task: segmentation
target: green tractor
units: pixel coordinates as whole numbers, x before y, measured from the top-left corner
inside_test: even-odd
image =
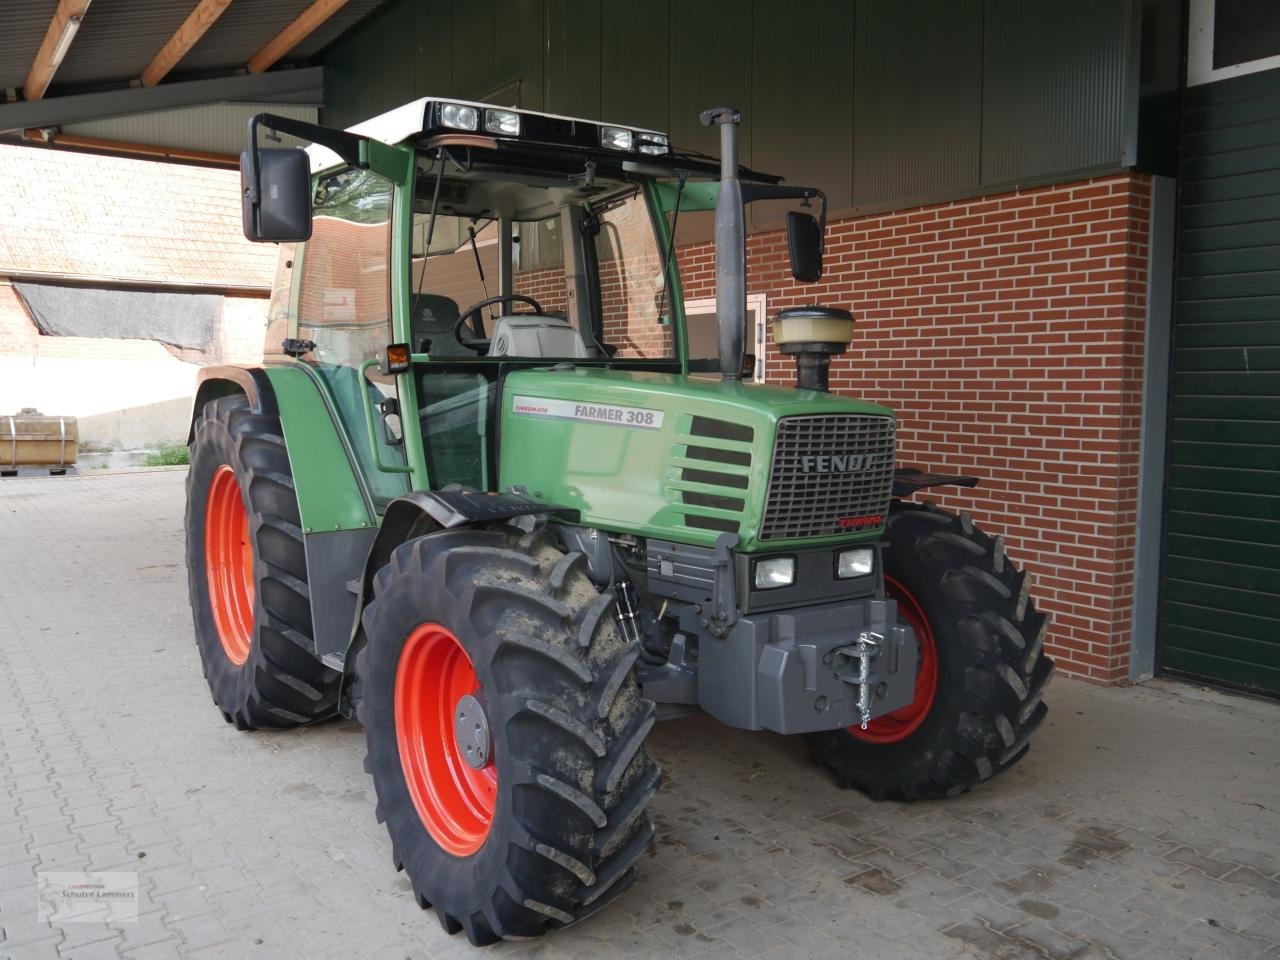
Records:
[[[808,282],[821,277],[826,197],[739,166],[735,110],[706,110],[702,122],[720,127],[721,158],[676,151],[659,131],[429,97],[342,132],[264,113],[252,119],[241,165],[246,236],[282,245],[263,366],[205,368],[194,405],[186,524],[189,582],[197,642],[215,705],[237,729],[285,728],[345,715],[363,723],[378,812],[421,906],[476,944],[537,935],[583,918],[626,889],[655,834],[647,810],[661,777],[644,744],[655,721],[700,710],[733,727],[798,735],[839,784],[888,800],[920,800],[956,795],[1016,763],[1046,711],[1041,699],[1052,670],[1025,576],[971,519],[907,499],[922,487],[977,481],[896,467],[893,412],[827,391],[827,365],[851,340],[851,315],[819,306],[783,311],[772,321],[774,341],[797,362],[796,388],[744,382],[746,205],[783,201],[792,274]],[[714,210],[717,306],[712,324],[686,316],[675,254],[679,215]],[[311,143],[305,150],[281,146],[280,134]]]

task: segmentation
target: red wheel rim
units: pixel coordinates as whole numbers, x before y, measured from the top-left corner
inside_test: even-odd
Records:
[[[921,724],[929,712],[937,691],[938,674],[936,645],[933,632],[918,600],[899,582],[886,575],[885,583],[887,595],[897,601],[900,616],[915,632],[919,646],[919,654],[913,702],[892,712],[873,719],[866,730],[855,724],[846,728],[851,735],[866,742],[881,744],[897,742],[911,735]]]
[[[462,697],[477,694],[481,687],[470,659],[454,634],[440,624],[421,624],[409,635],[399,657],[395,683],[395,729],[401,765],[407,787],[421,821],[438,845],[453,856],[466,857],[481,848],[490,830],[496,801],[497,777],[492,750],[484,767],[476,769],[468,763],[456,742],[453,711]]]
[[[206,507],[205,526],[205,558],[211,609],[216,631],[227,658],[238,667],[247,660],[252,640],[254,599],[253,550],[250,538],[248,518],[234,470],[225,464],[217,468],[211,481]]]

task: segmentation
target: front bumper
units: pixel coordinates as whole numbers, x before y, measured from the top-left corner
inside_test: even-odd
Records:
[[[698,646],[697,691],[700,708],[725,723],[739,728],[794,734],[842,728],[860,724],[859,691],[865,686],[871,719],[896,710],[913,701],[917,658],[917,639],[909,626],[898,622],[896,603],[890,599],[861,599],[742,616],[721,639],[703,633]],[[866,684],[848,681],[853,674],[847,650],[863,633],[882,638],[878,654],[869,660],[870,675]]]

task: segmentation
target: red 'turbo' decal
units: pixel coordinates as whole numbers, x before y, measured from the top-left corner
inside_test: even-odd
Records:
[[[865,515],[867,516],[840,518],[837,522],[837,527],[842,530],[880,526],[884,521],[883,515]]]

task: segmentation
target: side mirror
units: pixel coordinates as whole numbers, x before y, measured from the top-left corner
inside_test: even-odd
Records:
[[[252,242],[301,242],[310,238],[312,230],[311,181],[308,155],[304,150],[293,148],[259,148],[251,142],[251,146],[241,154],[242,214],[244,235]]]
[[[789,256],[792,275],[796,280],[804,282],[815,282],[821,278],[823,270],[823,245],[822,228],[816,218],[810,214],[798,211],[788,211],[787,216],[787,232]]]

